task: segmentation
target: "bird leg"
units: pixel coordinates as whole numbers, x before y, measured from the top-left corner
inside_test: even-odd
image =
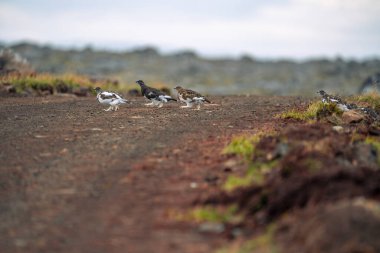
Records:
[[[158,106],[159,108],[163,107],[163,102],[160,102]]]
[[[181,106],[181,108],[191,108],[192,106],[192,104],[190,103],[186,103],[186,106]]]
[[[112,106],[111,105],[108,109],[104,109],[104,111],[108,111],[112,110]]]
[[[153,106],[154,105],[154,101],[153,101],[150,103],[144,104],[147,106]]]
[[[119,106],[115,106],[114,109],[114,111],[117,111],[119,108]]]
[[[197,108],[196,110],[200,110],[200,103],[199,105],[198,103]]]

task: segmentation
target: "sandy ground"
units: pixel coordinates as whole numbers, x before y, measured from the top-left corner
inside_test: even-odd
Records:
[[[93,98],[53,97],[33,98],[0,98],[0,244],[1,252],[142,252],[211,252],[225,242],[226,238],[200,232],[196,224],[175,221],[168,216],[171,210],[188,210],[201,194],[216,187],[209,179],[223,171],[225,159],[220,152],[233,135],[256,132],[261,129],[269,130],[282,128],[284,123],[273,119],[274,115],[299,103],[299,98],[283,97],[233,96],[209,98],[216,104],[206,106],[200,111],[179,108],[178,103],[168,103],[161,109],[144,107],[144,98],[131,98],[131,103],[114,112],[105,112],[103,107]]]

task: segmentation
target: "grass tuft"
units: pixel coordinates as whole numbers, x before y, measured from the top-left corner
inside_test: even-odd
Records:
[[[269,135],[262,132],[249,136],[240,136],[234,137],[230,143],[224,149],[222,153],[225,154],[229,154],[238,155],[243,157],[247,160],[251,159],[255,151],[255,147],[262,137]]]
[[[236,205],[232,205],[223,210],[210,206],[208,206],[196,208],[190,212],[190,219],[195,221],[198,222],[206,222],[225,223],[230,222],[236,220],[238,216],[237,215],[237,211],[238,209]]]
[[[90,80],[90,78],[84,76],[71,74],[56,75],[46,74],[28,75],[8,75],[0,77],[0,84],[9,84],[13,85],[18,93],[22,92],[29,88],[35,90],[43,90],[50,89],[57,90],[57,87],[64,85],[70,89],[74,88],[81,87],[93,88],[94,86],[98,86],[104,89],[110,88],[112,87],[113,89],[118,88],[111,82],[106,80],[102,81],[98,81]]]
[[[316,102],[310,103],[306,111],[301,111],[293,109],[289,111],[281,113],[282,114],[277,115],[278,118],[286,119],[307,120],[312,120],[317,119],[321,117],[331,115],[335,113],[336,114],[341,115],[342,111],[338,108],[336,104],[332,103],[327,103],[327,104],[320,101]]]
[[[358,102],[362,102],[366,103],[372,108],[376,110],[380,110],[380,94],[376,92],[371,92],[373,93],[369,93],[362,95],[356,96],[352,99]]]
[[[223,206],[217,206],[208,205],[201,207],[197,207],[188,211],[183,212],[178,210],[170,210],[167,215],[172,219],[178,221],[184,221],[188,222],[191,221],[199,223],[203,222],[218,223],[238,223],[242,220],[243,216],[240,214],[238,214],[238,209],[237,205]]]
[[[242,187],[246,187],[253,184],[260,185],[264,182],[264,175],[278,164],[278,161],[275,160],[270,162],[264,163],[255,163],[251,164],[247,171],[246,175],[244,176],[239,177],[239,176],[230,175],[227,179],[222,188],[227,191],[232,191],[238,188]]]
[[[277,245],[276,247],[275,238],[276,227],[273,223],[272,225],[269,225],[264,234],[260,235],[253,239],[247,241],[238,245],[234,245],[233,247],[229,248],[225,248],[217,250],[216,253],[227,253],[231,252],[240,253],[249,253],[253,252],[268,253],[275,253],[279,252]]]

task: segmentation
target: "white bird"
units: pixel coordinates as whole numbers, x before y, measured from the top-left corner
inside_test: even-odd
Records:
[[[102,90],[100,87],[96,87],[95,90],[97,93],[97,98],[100,104],[107,104],[111,106],[107,109],[105,109],[105,111],[109,111],[112,110],[116,111],[119,109],[119,105],[127,102],[129,101],[123,98],[119,95],[113,92],[103,91]]]

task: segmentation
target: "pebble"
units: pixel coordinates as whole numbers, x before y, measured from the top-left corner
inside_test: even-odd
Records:
[[[200,224],[198,228],[199,232],[210,233],[220,233],[224,232],[225,228],[224,224],[220,223],[207,222]]]
[[[194,189],[198,187],[198,184],[196,182],[192,182],[191,184],[190,182],[190,188],[193,188]]]
[[[340,133],[344,131],[344,128],[341,126],[334,126],[331,128],[335,131]]]

